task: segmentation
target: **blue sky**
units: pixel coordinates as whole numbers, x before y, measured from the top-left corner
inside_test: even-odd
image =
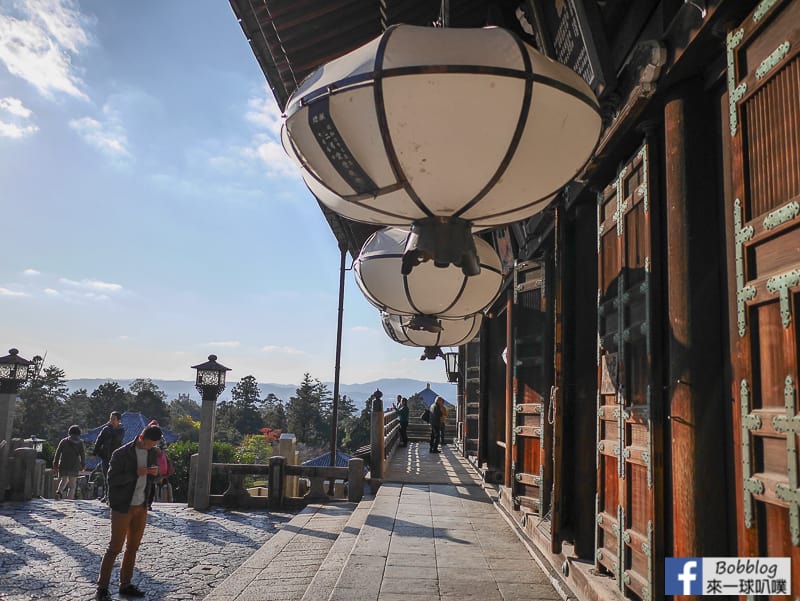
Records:
[[[0,267],[0,351],[16,346],[24,357],[47,353],[47,363],[63,367],[68,377],[191,379],[190,366],[214,352],[231,371],[232,380],[252,373],[260,382],[297,383],[305,371],[322,380],[333,379],[337,307],[339,252],[319,208],[279,144],[280,111],[227,1],[153,0],[126,3],[121,0],[0,0],[0,206],[3,255]],[[445,380],[443,361],[419,361],[420,349],[397,345],[384,334],[376,310],[364,300],[348,271],[342,361],[342,382],[355,383],[383,377],[408,377],[437,382]]]

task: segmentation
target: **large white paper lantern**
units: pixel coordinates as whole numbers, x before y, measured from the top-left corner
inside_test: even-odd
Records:
[[[502,285],[502,270],[499,256],[492,246],[479,237],[474,236],[480,270],[479,274],[472,276],[465,275],[462,270],[452,264],[440,267],[429,261],[421,264],[406,276],[400,272],[403,252],[409,232],[400,228],[382,228],[368,238],[354,264],[354,271],[356,283],[369,301],[378,308],[389,313],[401,315],[432,315],[448,318],[470,315],[486,309],[495,299]]]
[[[384,329],[391,339],[406,346],[425,347],[458,346],[466,343],[473,339],[480,331],[483,317],[481,313],[454,319],[437,319],[440,327],[438,332],[414,329],[410,327],[413,317],[409,316],[394,315],[382,312],[381,316]]]
[[[380,37],[312,72],[289,99],[282,136],[285,149],[299,163],[305,183],[320,201],[334,211],[353,220],[393,226],[412,226],[407,271],[423,256],[434,255],[437,261],[464,264],[470,273],[475,269],[468,229],[502,225],[526,218],[545,208],[552,196],[579,172],[592,155],[602,129],[598,102],[587,83],[568,67],[545,57],[505,29],[432,28],[401,25],[387,29]],[[435,245],[433,240],[449,239],[452,245]]]

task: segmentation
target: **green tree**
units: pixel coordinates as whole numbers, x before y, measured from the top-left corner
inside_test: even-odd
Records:
[[[90,428],[88,420],[89,404],[89,394],[85,388],[81,388],[69,394],[64,405],[64,415],[65,419],[62,425],[68,429],[70,425],[75,424],[79,425],[84,432]]]
[[[167,446],[167,453],[174,466],[174,473],[171,479],[173,487],[173,496],[175,501],[186,502],[188,497],[188,489],[190,462],[191,455],[199,453],[199,443],[190,441],[178,441]],[[234,463],[236,448],[227,443],[214,442],[212,456],[212,463]],[[211,494],[221,494],[228,486],[226,474],[216,474],[212,476],[211,489]]]
[[[346,426],[342,440],[342,447],[349,452],[353,452],[363,446],[370,444],[371,434],[371,413],[369,403],[362,411],[360,416],[352,418],[350,422]]]
[[[242,439],[242,435],[236,427],[236,421],[237,417],[236,410],[232,401],[224,401],[217,403],[216,409],[214,433],[214,437],[216,441],[234,444],[238,444]]]
[[[287,431],[287,421],[286,412],[282,400],[272,393],[269,393],[265,399],[260,410],[263,423],[265,427],[280,430],[284,432]]]
[[[337,413],[337,447],[341,448],[345,448],[345,440],[350,430],[354,427],[357,413],[357,408],[352,398],[342,395],[338,402]]]
[[[193,420],[198,421],[201,415],[201,406],[187,394],[181,394],[169,403],[170,416],[173,421],[180,416],[186,415],[190,416]]]
[[[236,449],[234,462],[244,464],[267,464],[272,454],[272,446],[265,436],[260,435],[249,435],[245,436],[240,446]]]
[[[325,416],[330,397],[327,387],[316,379],[312,379],[309,373],[305,373],[302,383],[296,390],[295,396],[291,397],[286,407],[286,412],[288,431],[295,434],[298,442],[313,445],[320,445],[329,439],[329,432],[325,428]]]
[[[65,373],[62,369],[52,365],[45,368],[41,374],[22,388],[19,394],[18,412],[14,427],[14,436],[25,438],[34,435],[50,440],[58,440],[67,434],[63,427],[64,418],[64,404],[68,396]]]
[[[199,441],[199,436],[200,422],[193,420],[191,416],[187,415],[181,415],[172,418],[170,428],[181,440],[193,441],[195,442]]]
[[[248,375],[240,380],[233,388],[231,392],[234,414],[233,423],[237,431],[244,435],[257,433],[264,426],[258,408],[261,403],[260,392],[257,381],[252,375]]]
[[[165,427],[169,426],[170,416],[169,408],[165,401],[166,395],[160,388],[149,379],[136,379],[130,384],[129,389],[131,396],[128,406],[128,410],[133,411],[138,411],[148,418],[157,420],[160,425]]]
[[[88,422],[87,426],[91,428],[106,423],[111,412],[118,411],[121,413],[127,410],[130,400],[130,394],[115,381],[108,381],[97,387],[91,394],[89,398],[89,409],[87,417]]]

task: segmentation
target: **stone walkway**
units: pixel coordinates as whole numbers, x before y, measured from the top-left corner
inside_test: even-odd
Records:
[[[110,535],[109,510],[96,501],[59,501],[36,499],[26,503],[0,503],[0,599],[5,601],[60,600],[78,601],[93,599],[98,569]],[[183,504],[156,504],[148,517],[148,525],[138,554],[134,582],[148,592],[147,600],[166,599],[181,601],[202,599],[294,517],[292,513],[211,510],[206,513],[197,512]],[[112,578],[112,585],[118,583],[119,557]]]
[[[561,601],[563,594],[555,589],[553,576],[540,567],[505,518],[497,510],[468,463],[448,446],[438,454],[428,453],[426,444],[411,443],[407,448],[396,449],[387,467],[385,479],[373,500],[363,500],[347,520],[344,509],[321,511],[308,507],[306,515],[300,515],[214,590],[205,601],[436,601],[473,599],[483,601]]]

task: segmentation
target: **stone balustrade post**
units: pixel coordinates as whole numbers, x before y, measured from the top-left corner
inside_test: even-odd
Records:
[[[364,490],[364,464],[363,459],[357,458],[351,458],[348,463],[348,501],[353,502],[360,502],[363,496]]]
[[[13,464],[11,476],[11,501],[30,501],[34,492],[34,471],[37,455],[34,449],[26,447],[18,448],[13,451]]]
[[[194,498],[195,492],[198,457],[197,453],[190,456],[189,477],[187,491],[187,507],[194,507]]]
[[[16,393],[3,393],[0,393],[0,503],[5,499],[6,491],[9,487],[10,481],[11,440],[17,395]]]
[[[196,473],[195,486],[193,492],[195,509],[203,511],[209,507],[210,501],[211,478],[214,434],[216,405],[218,392],[204,392],[201,407],[201,421],[199,439],[199,449]]]

